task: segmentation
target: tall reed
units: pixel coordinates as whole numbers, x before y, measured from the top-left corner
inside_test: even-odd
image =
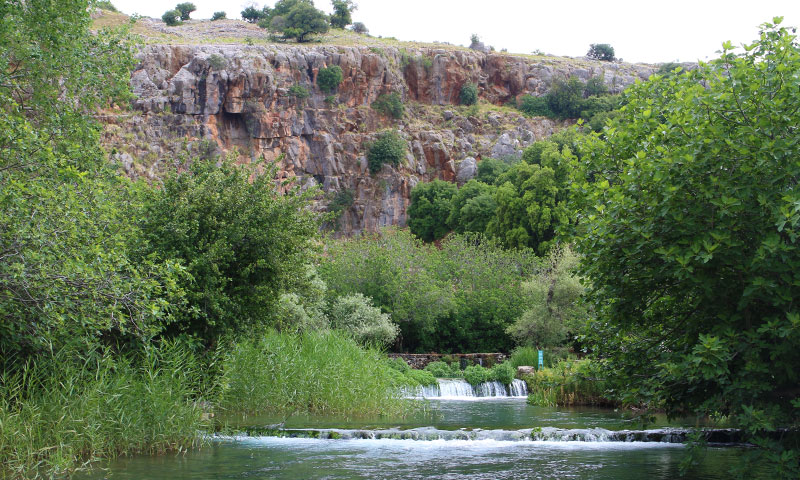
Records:
[[[221,407],[232,412],[290,414],[295,413],[357,415],[396,414],[402,411],[404,404],[387,361],[380,351],[361,347],[343,333],[331,331],[323,333],[292,334],[271,332],[258,339],[239,343],[233,347],[223,362]]]
[[[160,453],[185,450],[197,446],[201,439],[202,411],[193,399],[196,394],[192,386],[198,384],[199,370],[194,357],[186,347],[172,343],[165,343],[158,347],[148,347],[135,358],[116,355],[104,350],[94,350],[84,353],[66,350],[37,358],[13,372],[4,372],[0,378],[0,474],[4,478],[49,478],[74,471],[97,459],[139,453]]]
[[[587,360],[578,360],[576,361],[562,361],[551,367],[546,367],[538,370],[534,373],[523,377],[527,384],[529,393],[528,403],[539,406],[606,405],[615,405],[614,400],[608,398],[605,394],[605,386],[602,381],[597,380],[591,362]]]

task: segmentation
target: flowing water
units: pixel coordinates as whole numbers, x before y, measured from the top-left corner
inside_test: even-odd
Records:
[[[685,448],[680,442],[685,432],[694,422],[668,423],[664,417],[646,426],[609,409],[589,408],[547,408],[528,405],[518,390],[499,388],[495,385],[467,389],[459,383],[444,381],[428,400],[410,400],[419,406],[412,415],[399,419],[377,418],[355,420],[298,416],[288,418],[256,417],[227,419],[240,433],[236,435],[213,437],[205,448],[182,455],[122,458],[109,463],[82,478],[187,480],[192,479],[489,479],[670,479],[678,477],[680,463],[685,458]],[[685,478],[710,480],[728,478],[728,467],[741,455],[742,447],[732,446],[709,447],[699,464]]]

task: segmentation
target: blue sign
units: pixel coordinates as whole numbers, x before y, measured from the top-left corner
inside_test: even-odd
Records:
[[[544,363],[543,360],[543,352],[542,350],[538,350],[538,364],[539,368],[542,368]]]

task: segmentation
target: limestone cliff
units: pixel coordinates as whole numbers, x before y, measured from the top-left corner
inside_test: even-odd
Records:
[[[453,49],[420,48],[268,45],[264,46],[230,45],[221,46],[151,45],[142,48],[130,82],[137,97],[132,111],[104,113],[105,141],[113,157],[130,175],[154,177],[197,156],[234,153],[242,163],[263,158],[278,163],[282,178],[296,177],[304,185],[320,185],[325,194],[317,203],[323,210],[337,192],[348,191],[354,196],[338,221],[337,229],[345,235],[389,225],[405,225],[410,189],[418,182],[439,179],[463,182],[474,176],[476,162],[486,156],[501,157],[518,155],[524,147],[563,126],[545,118],[527,118],[502,104],[523,94],[542,95],[555,79],[576,75],[584,79],[602,74],[611,90],[619,90],[638,79],[646,79],[654,70],[647,66],[542,57],[526,57]],[[381,129],[394,128],[407,140],[408,152],[404,163],[396,168],[385,166],[376,174],[370,175],[365,160],[366,145]],[[379,94],[397,91],[406,103],[406,116],[401,120],[388,119],[369,107]],[[345,77],[334,96],[320,91],[315,82],[320,67],[340,65]],[[477,84],[483,104],[478,110],[457,106],[460,89],[466,81]],[[303,99],[291,93],[291,86],[303,86],[311,95]]]

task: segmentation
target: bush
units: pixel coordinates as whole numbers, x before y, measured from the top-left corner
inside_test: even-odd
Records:
[[[220,70],[224,69],[227,65],[226,59],[222,56],[218,54],[213,54],[209,56],[208,61],[209,64],[213,70]]]
[[[369,31],[365,24],[361,22],[356,22],[352,24],[352,29],[355,33],[362,34],[367,34]]]
[[[441,361],[436,361],[428,364],[424,369],[426,371],[431,373],[435,378],[460,378],[464,376],[457,363],[451,364]]]
[[[437,381],[435,376],[431,372],[424,370],[409,369],[409,370],[405,372],[406,376],[422,386],[428,386],[437,385]]]
[[[343,80],[343,73],[341,68],[337,65],[333,65],[331,66],[320,69],[317,76],[317,84],[322,91],[327,92],[334,92]]]
[[[244,9],[241,13],[241,17],[245,20],[250,23],[257,23],[268,15],[268,11],[264,12],[267,8],[266,6],[264,10],[258,10],[255,6],[251,5]]]
[[[196,7],[193,3],[189,2],[184,2],[178,4],[175,9],[180,13],[180,19],[183,21],[189,20],[191,12],[195,11]]]
[[[584,91],[584,96],[588,97],[606,95],[608,92],[608,88],[605,82],[603,74],[598,76],[593,76],[587,80],[585,84]]]
[[[113,12],[118,12],[118,9],[112,4],[110,0],[98,0],[94,3],[96,7],[101,9]]]
[[[377,99],[371,104],[371,107],[385,116],[389,116],[395,119],[399,119],[403,117],[404,113],[404,107],[400,95],[396,92],[391,92],[393,93],[379,95]]]
[[[424,241],[429,242],[443,238],[450,230],[447,223],[452,207],[452,199],[457,193],[456,184],[436,179],[431,182],[419,182],[410,192],[410,204],[408,208],[408,225],[411,232],[416,236]]]
[[[331,27],[343,29],[348,25],[352,23],[352,11],[356,9],[356,5],[350,0],[332,0],[333,11],[330,17]]]
[[[304,99],[310,97],[310,92],[303,86],[299,84],[293,84],[288,90],[289,95],[298,99]]]
[[[508,362],[503,362],[492,367],[490,371],[490,376],[491,380],[497,381],[503,383],[504,385],[508,385],[512,383],[515,377],[516,369]]]
[[[222,20],[226,19],[226,12],[224,11],[216,11],[218,12],[214,12],[212,16],[211,21],[215,21]]]
[[[469,383],[474,386],[492,379],[490,370],[487,369],[479,365],[475,365],[469,366],[464,370],[464,379]]]
[[[385,358],[376,349],[363,349],[345,333],[333,331],[325,333],[310,332],[299,335],[271,332],[262,337],[235,345],[228,353],[222,363],[222,383],[221,406],[232,411],[263,414],[327,414],[355,416],[370,416],[378,414],[396,414],[402,410],[403,404],[396,387],[396,371],[388,366]]]
[[[389,315],[381,312],[380,308],[374,307],[371,300],[360,293],[356,293],[338,298],[334,301],[330,311],[331,326],[347,333],[359,343],[377,347],[384,347],[393,343],[399,332],[398,327],[391,322]]]
[[[461,105],[467,106],[476,104],[478,99],[478,91],[477,87],[474,83],[468,82],[463,85],[461,89],[459,94],[459,98]]]
[[[175,26],[181,24],[180,17],[181,15],[179,11],[175,9],[165,12],[161,17],[163,22],[168,26]]]
[[[587,53],[587,57],[598,60],[605,61],[615,61],[615,54],[614,49],[611,45],[607,44],[591,44],[588,52]]]
[[[368,144],[367,159],[370,172],[374,174],[380,171],[384,164],[389,164],[395,166],[399,165],[405,156],[406,150],[406,143],[395,131],[387,131],[380,134],[376,140]]]
[[[295,38],[298,42],[302,42],[306,41],[309,35],[317,33],[326,33],[329,29],[328,17],[321,11],[315,8],[312,4],[298,1],[288,12],[285,16],[279,15],[273,17],[269,26],[271,29],[281,31],[286,38]],[[276,11],[278,6],[276,3]]]
[[[530,95],[524,95],[521,99],[517,108],[527,115],[530,116],[541,116],[549,118],[555,118],[555,114],[551,109],[548,103],[546,96],[538,97]]]
[[[556,406],[597,405],[612,406],[618,403],[606,395],[606,384],[600,380],[596,380],[599,375],[593,363],[587,360],[581,361],[565,361],[557,363],[552,367],[548,367],[538,370],[534,374],[524,376],[529,392],[528,403],[538,406],[544,406],[551,407]]]
[[[584,83],[577,76],[573,76],[566,80],[556,80],[549,91],[546,96],[547,104],[551,111],[559,118],[577,118],[580,114],[583,103],[583,98],[585,87]]]
[[[412,368],[401,358],[397,357],[388,359],[388,365],[392,368],[401,372],[404,373],[410,370]]]

